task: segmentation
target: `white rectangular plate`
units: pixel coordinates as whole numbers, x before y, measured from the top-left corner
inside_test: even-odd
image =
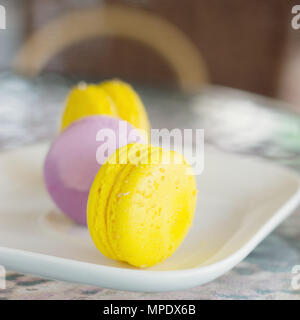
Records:
[[[42,167],[48,145],[42,144],[0,154],[0,263],[9,269],[50,278],[99,286],[116,289],[142,291],[160,291],[177,290],[195,286],[211,281],[232,268],[244,258],[285,218],[289,215],[298,204],[300,197],[298,176],[291,171],[257,159],[223,153],[212,148],[206,148],[204,172],[197,177],[199,193],[194,223],[187,237],[173,256],[157,266],[144,270],[138,270],[106,258],[94,247],[87,229],[75,225],[56,210],[44,187],[42,176]]]

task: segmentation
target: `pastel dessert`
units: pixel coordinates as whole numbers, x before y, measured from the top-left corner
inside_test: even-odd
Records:
[[[139,96],[136,92],[131,85],[119,80],[113,80],[109,81],[105,81],[98,86],[105,91],[114,102],[117,108],[119,117],[127,121],[135,127],[144,130],[149,133],[150,129],[150,125],[146,111],[144,106]]]
[[[133,128],[128,122],[115,118],[107,116],[90,116],[74,122],[57,137],[51,146],[46,158],[44,166],[44,179],[48,192],[59,209],[70,218],[79,224],[86,225],[86,210],[89,191],[95,177],[101,166],[112,153],[117,149],[129,143],[138,142],[142,143],[143,139],[140,135],[137,129]],[[108,132],[116,141],[107,140],[104,135],[98,134]]]
[[[96,85],[88,85],[81,83],[73,88],[69,94],[64,111],[61,122],[61,131],[67,128],[72,122],[79,120],[84,117],[88,116],[97,115],[106,115],[116,117],[118,117],[117,109],[114,103],[104,90],[100,88]]]
[[[90,190],[87,209],[88,228],[93,241],[100,252],[109,258],[125,262],[136,267],[145,268],[156,264],[171,256],[183,240],[191,225],[195,209],[197,193],[194,175],[187,174],[191,168],[182,156],[174,151],[165,151],[158,147],[136,143],[125,146],[119,149],[107,159],[97,174]]]
[[[129,122],[133,127],[144,130],[148,135],[150,130],[150,126],[147,114],[144,106],[140,98],[133,88],[128,84],[119,80],[110,80],[97,85],[93,85],[81,84],[72,89],[68,97],[62,118],[61,125],[61,130],[63,130],[73,122],[83,117],[94,115],[109,115],[114,117],[118,117]]]

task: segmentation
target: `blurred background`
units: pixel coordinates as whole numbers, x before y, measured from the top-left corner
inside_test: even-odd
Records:
[[[104,79],[117,77],[130,82],[142,98],[148,112],[153,128],[204,128],[206,141],[222,150],[267,158],[300,171],[300,21],[292,11],[293,6],[300,5],[300,0],[87,0],[0,0],[6,12],[6,30],[0,28],[0,151],[44,140],[48,142],[58,134],[58,123],[65,98],[71,88],[77,81],[98,82]],[[266,282],[272,299],[280,287],[285,288],[292,264],[299,264],[299,239],[300,221],[298,213],[268,239],[249,260],[252,266],[249,274],[239,273],[246,277],[245,283],[251,283],[251,295],[258,288],[262,297],[266,292]],[[213,287],[213,292],[228,292],[228,297],[241,291],[239,274],[234,272],[229,275],[228,282],[237,286],[227,286],[220,282],[218,287]],[[34,281],[41,284],[42,289],[34,294],[45,293],[49,298],[49,287],[42,282]],[[66,290],[52,282],[60,298]],[[284,296],[295,298],[295,292],[284,291]],[[23,283],[33,283],[31,278],[21,276]],[[253,276],[253,269],[261,272],[259,277]],[[292,24],[294,18],[299,29],[293,29]],[[27,297],[31,288],[23,286]],[[8,291],[14,296],[16,291]]]
[[[205,128],[206,140],[224,149],[257,154],[277,159],[300,166],[298,159],[300,152],[300,30],[292,27],[293,18],[300,25],[300,20],[292,10],[298,1],[284,0],[226,0],[159,0],[0,0],[6,11],[6,30],[0,30],[0,148],[7,148],[44,139],[52,139],[57,133],[57,122],[66,96],[70,87],[79,81],[99,82],[104,79],[117,77],[131,82],[144,100],[153,128]]]
[[[118,77],[127,80],[149,85],[171,87],[192,92],[207,83],[229,86],[273,97],[278,97],[292,103],[300,112],[300,94],[298,88],[300,77],[300,30],[293,30],[291,23],[293,16],[291,9],[297,2],[289,0],[253,0],[249,1],[239,0],[188,0],[184,1],[168,0],[42,0],[1,0],[7,11],[7,30],[0,32],[0,70],[11,70],[27,76],[34,76],[48,72],[52,72],[76,78],[96,80],[109,77]]]

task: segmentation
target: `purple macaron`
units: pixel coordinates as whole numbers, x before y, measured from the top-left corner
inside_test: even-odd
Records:
[[[44,176],[45,182],[48,192],[59,209],[78,224],[87,225],[86,211],[89,191],[95,177],[101,166],[112,153],[119,148],[129,143],[144,143],[144,140],[137,129],[133,128],[128,122],[115,118],[107,116],[93,116],[84,118],[73,123],[58,136],[51,146],[46,158],[44,168]]]

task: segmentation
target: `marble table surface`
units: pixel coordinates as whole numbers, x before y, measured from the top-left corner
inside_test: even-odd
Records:
[[[204,128],[206,142],[213,144],[219,148],[231,152],[255,155],[263,157],[300,171],[300,116],[292,112],[290,107],[280,102],[235,90],[218,87],[207,87],[196,94],[186,95],[174,91],[136,86],[146,105],[154,128]],[[225,275],[210,283],[183,291],[156,293],[124,292],[39,278],[33,275],[24,275],[11,270],[7,270],[5,291],[0,289],[0,300],[11,299],[183,299],[291,299],[300,300],[300,291],[292,288],[292,268],[296,265],[300,265],[300,207],[286,220],[269,236],[243,261]],[[67,80],[55,75],[47,75],[31,80],[19,77],[9,73],[0,73],[0,151],[53,138],[56,134],[57,122],[66,93],[75,80]]]

